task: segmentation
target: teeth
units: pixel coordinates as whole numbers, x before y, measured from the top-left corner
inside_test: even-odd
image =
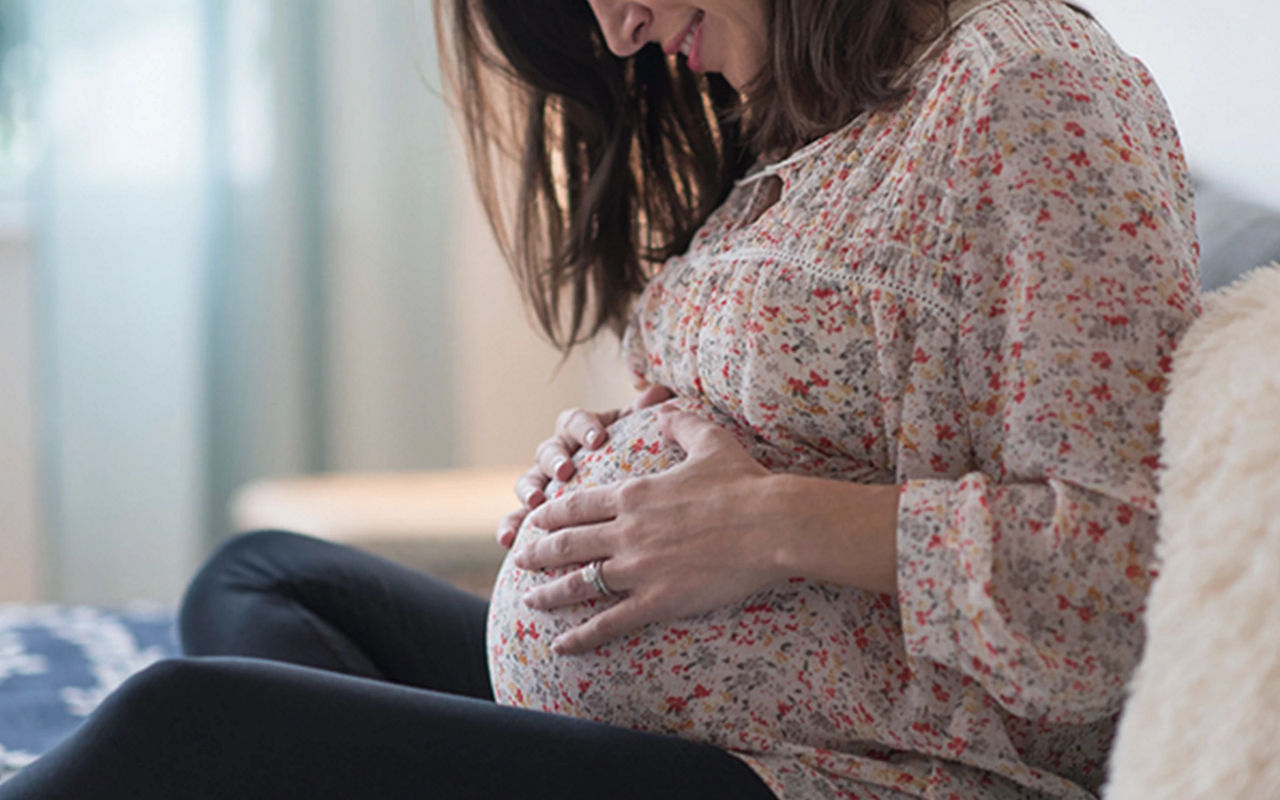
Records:
[[[701,25],[702,19],[701,12],[699,14],[682,43],[678,51],[686,57],[690,56],[692,47],[697,33]]]

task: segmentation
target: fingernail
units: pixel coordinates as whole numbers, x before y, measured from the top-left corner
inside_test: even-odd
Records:
[[[595,430],[587,431],[587,447],[596,447],[596,442],[600,441],[600,431]]]
[[[566,458],[562,458],[556,462],[553,468],[553,472],[558,479],[565,467],[570,461]]]
[[[534,606],[533,597],[532,593],[525,593],[522,598],[523,603],[528,607],[533,608]]]
[[[558,654],[563,654],[565,650],[564,637],[559,637],[552,642],[552,650]]]

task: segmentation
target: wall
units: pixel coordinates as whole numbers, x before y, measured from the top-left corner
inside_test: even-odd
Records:
[[[618,407],[630,401],[634,393],[618,353],[616,340],[607,335],[561,365],[559,354],[538,335],[523,308],[515,285],[498,253],[464,168],[455,172],[457,231],[453,242],[454,306],[466,312],[457,314],[454,326],[457,444],[458,466],[532,465],[535,445],[553,433],[555,420],[563,409],[576,406],[595,410]],[[463,164],[460,143],[453,143],[459,154],[457,164]]]
[[[328,466],[345,470],[444,467],[454,461],[454,391],[450,383],[454,354],[450,334],[455,307],[450,301],[454,269],[448,257],[454,201],[443,189],[455,158],[448,146],[449,127],[443,103],[433,87],[438,85],[430,9],[426,2],[365,3],[359,0],[329,1],[323,27],[324,158],[326,313],[324,322],[327,358]]]
[[[1280,3],[1245,0],[1085,0],[1086,4],[1126,49],[1143,60],[1153,72],[1172,109],[1194,172],[1220,181],[1239,192],[1280,209],[1280,48],[1275,41],[1280,34]]]

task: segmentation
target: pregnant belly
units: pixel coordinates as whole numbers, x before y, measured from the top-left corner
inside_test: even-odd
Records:
[[[863,724],[886,713],[890,694],[880,691],[886,666],[904,661],[896,603],[887,596],[795,579],[763,590],[737,604],[673,622],[649,624],[587,654],[559,656],[549,646],[560,633],[580,624],[618,600],[600,600],[550,611],[530,610],[521,600],[524,593],[567,572],[523,571],[506,559],[492,593],[487,635],[491,678],[497,702],[710,742],[726,748],[759,752],[773,749],[782,741],[825,748],[859,735]],[[650,409],[624,417],[611,427],[608,447],[576,456],[577,473],[567,483],[549,486],[550,496],[665,470],[679,462],[684,454],[659,433],[656,411]],[[518,532],[518,545],[546,534],[527,524]],[[687,408],[715,419],[709,409],[690,403]],[[758,457],[759,444],[745,439],[743,444]]]

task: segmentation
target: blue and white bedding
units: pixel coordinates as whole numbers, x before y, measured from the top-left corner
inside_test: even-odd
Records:
[[[104,698],[129,676],[159,659],[178,655],[171,608],[156,606],[136,606],[112,610],[88,607],[0,605],[0,782],[6,779],[71,733]]]

